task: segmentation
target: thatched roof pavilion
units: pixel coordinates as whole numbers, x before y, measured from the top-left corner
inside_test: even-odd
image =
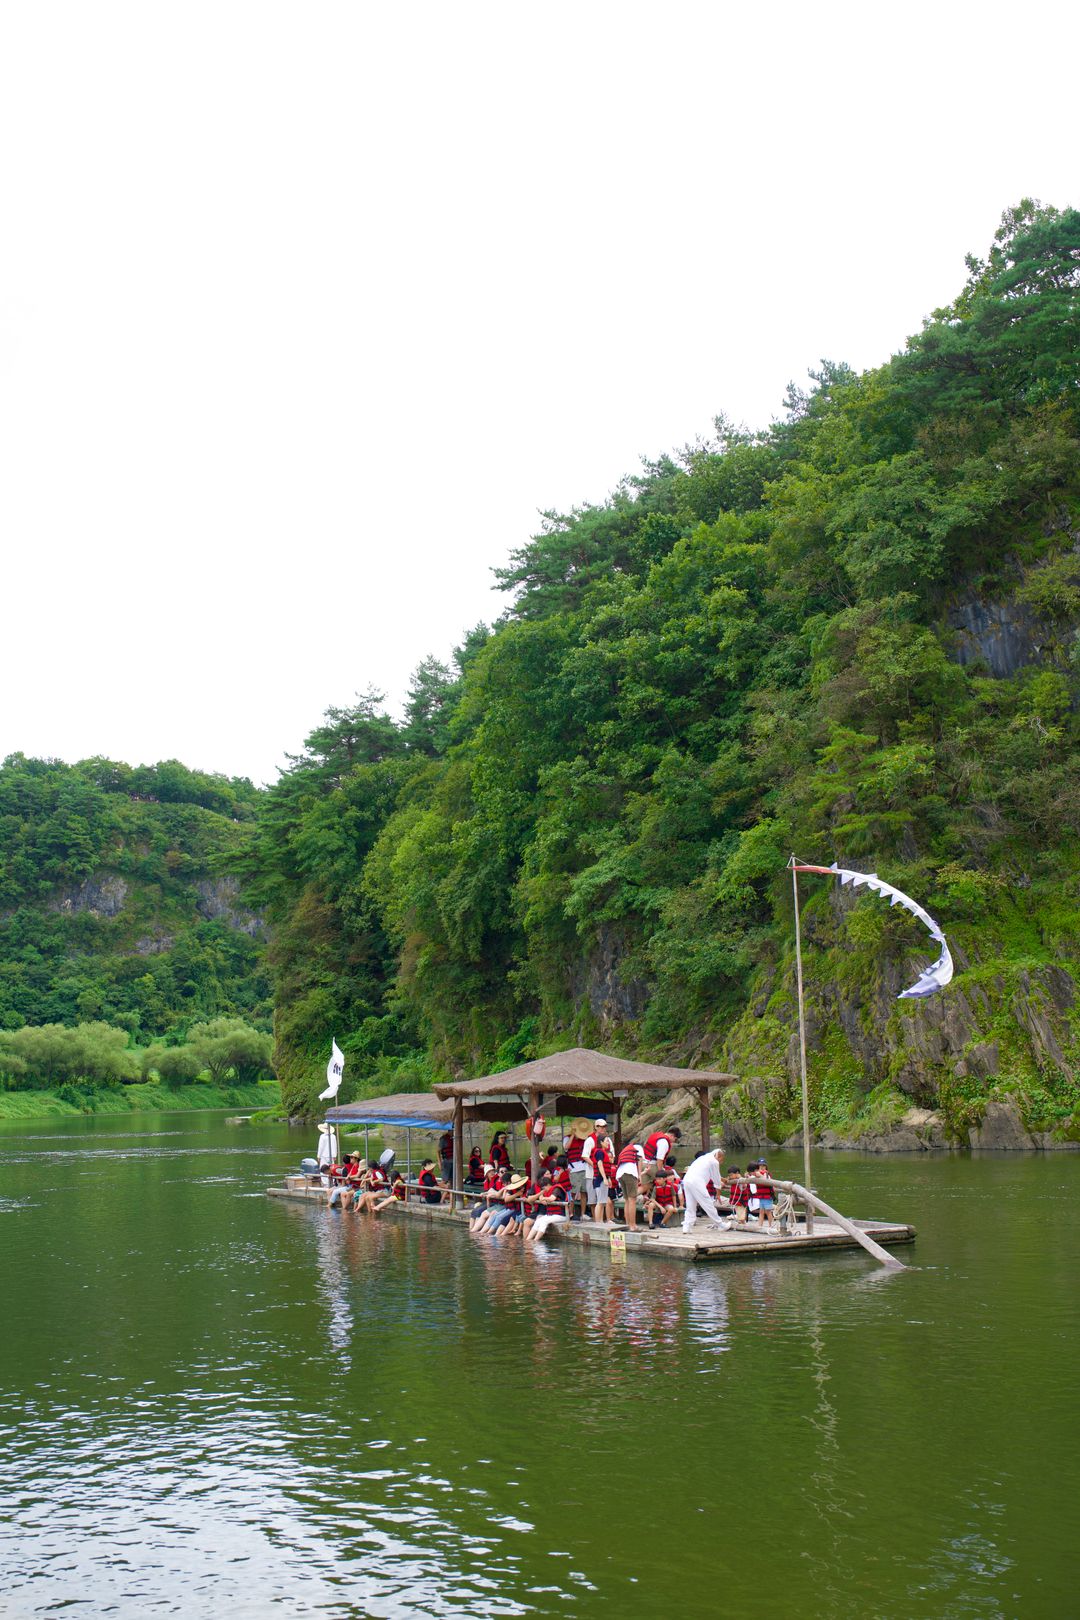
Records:
[[[440,1099],[460,1098],[474,1103],[497,1096],[539,1099],[528,1104],[532,1112],[536,1107],[551,1106],[551,1099],[562,1093],[582,1092],[620,1099],[643,1091],[687,1089],[700,1093],[733,1085],[738,1077],[733,1074],[642,1063],[583,1048],[575,1048],[522,1064],[497,1074],[435,1086],[434,1093]]]
[[[567,1118],[579,1115],[596,1118],[602,1110],[613,1117],[617,1139],[621,1132],[621,1107],[625,1099],[651,1092],[691,1091],[698,1097],[703,1150],[709,1146],[709,1093],[736,1083],[736,1074],[642,1063],[583,1048],[574,1048],[491,1075],[436,1086],[432,1092],[399,1094],[366,1099],[328,1109],[325,1118],[332,1124],[386,1125],[435,1130],[454,1123],[454,1187],[461,1187],[463,1127],[467,1121],[511,1122],[538,1114]],[[534,1170],[538,1156],[535,1138],[531,1143]]]

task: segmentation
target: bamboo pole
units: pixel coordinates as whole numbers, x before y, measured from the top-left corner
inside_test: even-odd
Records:
[[[852,1222],[822,1200],[814,1193],[794,1182],[777,1180],[773,1178],[762,1178],[762,1181],[791,1194],[832,1221],[883,1265],[892,1269],[907,1269],[903,1264]],[[813,1235],[809,1214],[807,1220],[807,1236]]]
[[[462,1098],[456,1097],[454,1103],[452,1169],[452,1185],[450,1207],[452,1212],[456,1210],[459,1193],[458,1189],[463,1189],[464,1178],[463,1171],[464,1164],[463,1153],[463,1124],[464,1106]],[[460,1196],[464,1197],[463,1190]]]
[[[530,1172],[532,1183],[536,1183],[539,1170],[539,1145],[534,1126],[529,1138],[530,1152]],[[532,1089],[529,1093],[529,1114],[534,1123],[539,1107],[539,1092]]]
[[[811,1182],[811,1158],[805,1024],[804,995],[801,950],[801,934],[796,859],[793,852],[790,859],[793,887],[796,952],[800,1054],[804,1173],[804,1182],[808,1188]],[[807,1235],[813,1235],[813,1206],[808,1200],[806,1204]]]
[[[701,1152],[706,1153],[710,1146],[709,1094],[707,1086],[697,1087],[699,1106],[699,1114],[701,1137]]]

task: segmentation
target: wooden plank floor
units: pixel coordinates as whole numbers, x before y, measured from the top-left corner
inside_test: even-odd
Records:
[[[801,1223],[796,1236],[784,1237],[748,1227],[719,1232],[700,1219],[692,1233],[684,1234],[679,1226],[653,1231],[628,1232],[620,1223],[613,1227],[589,1222],[560,1223],[548,1229],[546,1237],[610,1250],[611,1232],[624,1233],[626,1252],[689,1263],[784,1257],[827,1250],[851,1250],[860,1247],[833,1223],[817,1216],[812,1237],[807,1237]],[[413,1202],[385,1211],[385,1217],[417,1219],[461,1225],[467,1223],[468,1215],[463,1211],[451,1212],[447,1206],[430,1206]],[[856,1219],[855,1223],[883,1246],[889,1247],[913,1241],[916,1230],[908,1224]],[[269,1196],[325,1205],[325,1189],[298,1186],[267,1188]],[[347,1214],[344,1219],[362,1218]]]

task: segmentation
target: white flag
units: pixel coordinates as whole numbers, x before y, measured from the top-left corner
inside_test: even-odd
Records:
[[[326,1070],[327,1088],[319,1094],[320,1100],[335,1097],[341,1085],[344,1065],[344,1056],[338,1047],[335,1039],[332,1039],[332,1052]]]
[[[922,972],[914,985],[901,993],[898,999],[920,998],[936,993],[951,981],[954,969],[952,958],[943,931],[930,915],[915,901],[874,874],[863,874],[839,868],[835,863],[830,869],[840,880],[842,886],[850,885],[856,888],[865,885],[889,900],[891,906],[900,905],[921,921],[941,948],[938,960]]]

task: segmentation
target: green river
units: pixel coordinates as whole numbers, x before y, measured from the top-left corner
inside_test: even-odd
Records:
[[[534,1251],[387,1215],[378,1220],[268,1199],[262,1190],[310,1149],[313,1134],[280,1127],[229,1128],[221,1116],[185,1114],[28,1123],[0,1128],[3,1329],[0,1354],[0,1615],[99,1616],[592,1616],[615,1612],[832,1617],[1058,1617],[1079,1614],[1076,1371],[1080,1300],[1077,1230],[1080,1155],[820,1159],[815,1180],[844,1213],[910,1220],[920,1231],[905,1273],[887,1275],[862,1254],[693,1268],[543,1243]],[[796,1173],[793,1156],[774,1156],[773,1173]]]

